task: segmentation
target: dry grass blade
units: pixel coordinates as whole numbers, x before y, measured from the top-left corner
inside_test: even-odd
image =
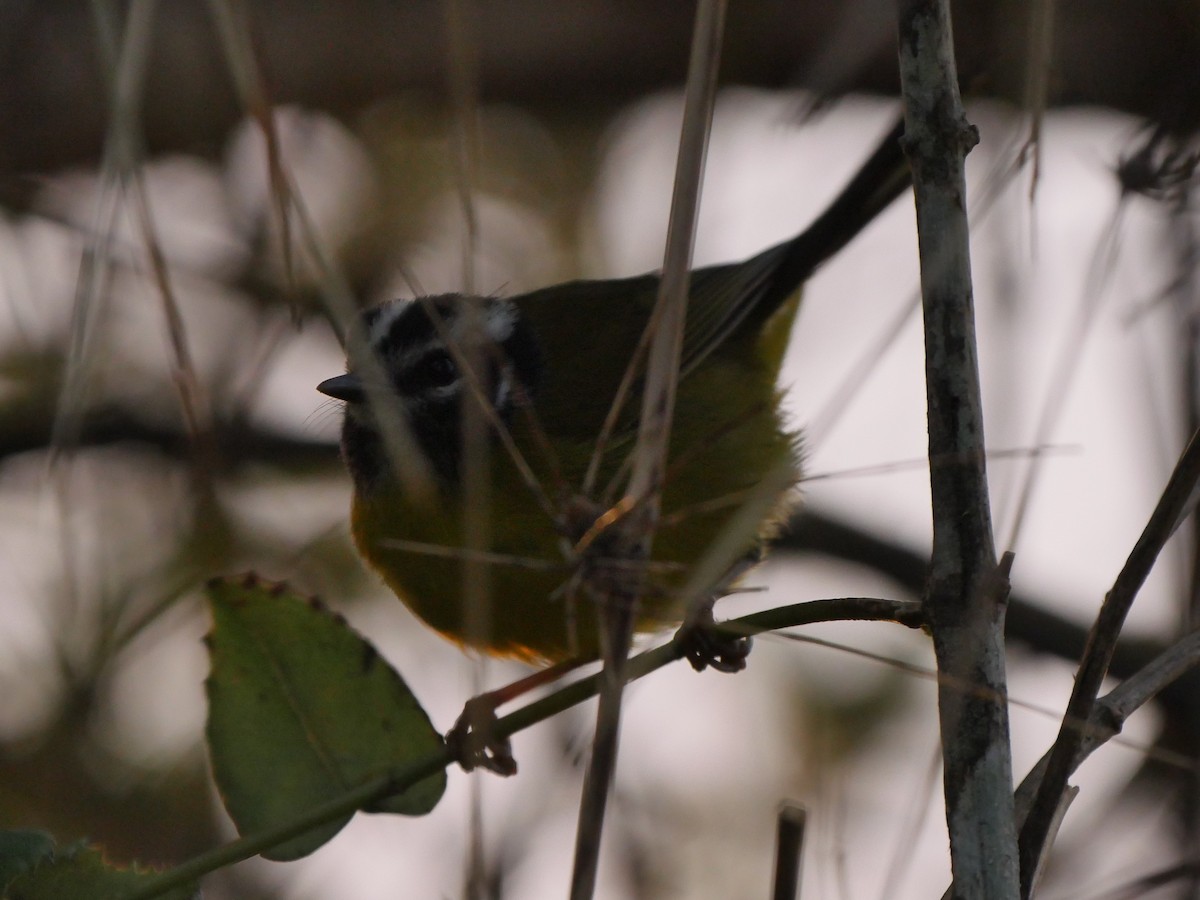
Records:
[[[808,484],[815,482],[887,475],[914,470],[927,470],[931,465],[956,464],[963,460],[962,455],[950,455],[930,460],[928,456],[919,458],[899,459],[891,462],[859,466],[804,474],[799,483]],[[1055,456],[1081,452],[1079,445],[1064,445],[1050,444],[1025,448],[1011,448],[985,451],[985,457],[988,462]]]
[[[220,40],[240,98],[249,115],[257,122],[264,138],[268,171],[271,188],[272,209],[278,229],[282,266],[285,279],[291,283],[294,273],[293,245],[290,210],[292,199],[290,181],[283,163],[278,135],[269,97],[252,41],[249,14],[243,0],[210,0],[209,6],[217,27]]]
[[[1030,118],[1029,136],[1019,155],[1021,159],[1032,158],[1032,168],[1029,197],[1033,200],[1040,178],[1042,128],[1048,100],[1054,32],[1056,0],[1035,0],[1030,5],[1030,17],[1028,46],[1032,48],[1029,56],[1023,102],[1024,109]]]
[[[629,491],[634,497],[653,497],[661,488],[665,472],[682,348],[694,237],[699,208],[703,172],[714,103],[725,6],[719,1],[699,5],[687,86],[681,138],[663,268],[652,326],[638,439]]]
[[[1131,750],[1159,764],[1187,772],[1195,772],[1195,762],[1184,754],[1119,736],[1119,730],[1128,716],[1153,698],[1172,682],[1200,663],[1200,634],[1194,634],[1165,651],[1143,670],[1100,700],[1091,720],[1071,720],[1069,726],[1083,737],[1083,747],[1077,765],[1089,754],[1108,741]],[[775,627],[740,628],[734,620],[717,625],[722,632],[759,637],[777,643],[792,643],[821,648],[882,665],[900,674],[931,683],[961,695],[997,702],[1004,701],[1011,707],[1051,720],[1061,720],[1060,710],[1047,705],[1002,693],[977,682],[948,676],[934,668],[840,642],[800,633],[779,630]],[[810,601],[804,605],[839,604],[839,621],[890,621],[918,628],[921,622],[920,603],[905,607],[902,602],[862,597],[847,597],[836,600]],[[1015,793],[1019,821],[1024,816],[1045,765],[1045,756]],[[784,607],[769,614],[781,621],[798,607]],[[833,617],[805,622],[832,621]]]
[[[921,294],[918,286],[877,333],[876,339],[867,346],[843,378],[829,393],[829,398],[818,413],[805,424],[805,442],[807,447],[814,448],[829,435],[851,405],[852,400],[887,353],[895,346],[908,322],[921,307]],[[1004,190],[1015,178],[1023,163],[1020,152],[998,154],[1006,160],[986,180],[983,188],[970,198],[970,220],[976,229],[991,217]]]
[[[95,359],[93,345],[103,317],[112,264],[115,232],[129,185],[140,187],[136,170],[141,154],[141,108],[155,3],[151,0],[138,0],[129,6],[122,29],[116,7],[94,2],[92,9],[100,44],[111,109],[99,179],[92,227],[88,231],[76,282],[62,383],[51,431],[49,462],[54,467],[63,451],[74,447],[82,431]],[[71,524],[74,502],[69,474],[61,472],[54,489],[64,527],[62,547],[65,593],[60,615],[63,623],[75,622],[80,613],[83,593],[79,565],[80,532]],[[107,652],[116,642],[120,616],[124,609],[123,598],[101,594],[96,624],[99,637],[92,647],[90,665],[100,665]],[[71,671],[64,644],[54,648],[64,673]],[[154,251],[153,229],[148,229],[146,243]],[[186,416],[188,408],[186,391],[182,396]],[[164,294],[164,302],[171,306],[170,298]]]
[[[458,302],[466,336],[465,347],[452,348],[462,372],[469,373],[475,402],[462,403],[461,449],[463,464],[463,532],[462,599],[465,634],[482,642],[492,632],[491,566],[474,554],[485,553],[491,545],[492,505],[489,422],[499,419],[486,393],[479,391],[477,373],[485,372],[489,347],[485,346],[485,331],[481,301],[476,297],[475,256],[478,246],[478,218],[474,199],[478,160],[477,52],[467,25],[470,18],[463,6],[468,0],[445,0],[443,5],[448,43],[450,93],[454,125],[454,170],[465,233],[461,263],[462,296]],[[477,777],[471,782],[469,800],[469,837],[463,895],[470,898],[484,898],[488,892],[484,845],[482,785]],[[485,660],[472,660],[472,695],[482,695],[485,679]],[[500,430],[527,483],[532,477],[504,428]],[[485,718],[482,714],[469,724],[477,731],[485,729]],[[531,488],[540,500],[545,497],[535,479]],[[425,303],[427,315],[434,316],[433,304]]]
[[[593,447],[592,452],[580,492],[585,496],[592,496],[601,465],[642,365],[654,330],[655,317],[652,316],[650,324],[643,333],[630,359]],[[606,496],[610,496],[616,482],[626,476],[625,466],[632,463],[629,457],[613,478],[614,483],[604,492]]]
[[[138,0],[130,6],[118,41],[115,37],[117,16],[97,2],[93,7],[112,106],[104,150],[93,226],[88,231],[75,290],[65,371],[51,439],[55,454],[78,438],[87,401],[87,386],[91,380],[92,346],[111,265],[113,233],[121,209],[120,194],[136,164],[141,142],[138,128],[153,19],[154,0]]]
[[[1031,443],[1040,447],[1048,442],[1061,417],[1082,361],[1084,350],[1098,320],[1107,294],[1106,287],[1118,257],[1120,228],[1125,206],[1122,197],[1092,256],[1086,281],[1078,301],[1074,320],[1066,331],[1048,386]],[[1028,465],[1019,491],[1015,509],[1004,547],[1015,551],[1042,469],[1042,459],[1033,457]]]
[[[710,604],[712,586],[721,583],[745,552],[745,535],[753,532],[768,516],[780,497],[794,484],[795,472],[790,460],[784,460],[778,464],[753,488],[713,543],[705,551],[703,557],[692,569],[681,595],[689,600],[686,621],[693,622]]]
[[[429,463],[420,452],[406,420],[391,400],[388,377],[369,345],[353,294],[320,241],[305,204],[281,156],[266,88],[250,40],[250,24],[244,5],[236,0],[210,0],[210,7],[217,24],[220,41],[241,102],[263,131],[273,199],[279,216],[281,233],[289,249],[292,242],[289,222],[294,215],[298,226],[297,235],[303,249],[308,253],[320,277],[320,294],[333,328],[345,345],[349,361],[362,379],[365,393],[393,469],[410,496],[419,503],[434,503],[434,477]]]
[[[886,900],[899,894],[899,889],[917,860],[912,851],[912,836],[922,832],[933,808],[931,800],[936,794],[938,778],[941,771],[941,760],[940,747],[934,745],[926,770],[920,782],[915,783],[907,806],[909,812],[904,822],[895,831],[897,838],[896,845],[891,855],[882,884],[879,900]]]
[[[380,545],[413,554],[452,559],[468,560],[490,565],[499,565],[543,571],[569,571],[569,564],[565,562],[487,551],[398,539],[382,539]]]
[[[805,429],[805,445],[814,449],[831,433],[838,422],[851,406],[851,401],[865,385],[870,375],[877,369],[889,350],[897,343],[908,323],[920,309],[920,291],[915,289],[904,304],[880,330],[875,340],[867,346],[843,378],[829,393],[829,398],[819,412],[810,420]]]
[[[174,367],[173,378],[178,391],[186,428],[195,443],[209,431],[210,415],[207,399],[197,376],[187,340],[185,327],[171,279],[169,265],[158,237],[144,179],[138,165],[140,154],[140,110],[154,19],[155,0],[140,0],[130,6],[123,36],[116,57],[116,77],[112,79],[113,113],[111,125],[114,177],[133,197],[135,212],[163,308]],[[206,469],[202,466],[196,466],[196,473],[202,476]]]
[[[633,526],[630,550],[643,560],[648,557],[658,510],[658,492],[664,479],[688,296],[689,272],[702,175],[714,103],[726,5],[725,0],[702,0],[697,9],[686,89],[683,125],[663,274],[651,327],[656,328],[650,345],[640,427],[628,494],[640,508]],[[599,859],[600,837],[617,754],[621,702],[637,597],[608,597],[601,611],[604,622],[604,668],[595,735],[580,808],[570,895],[573,900],[585,900],[593,896]]]

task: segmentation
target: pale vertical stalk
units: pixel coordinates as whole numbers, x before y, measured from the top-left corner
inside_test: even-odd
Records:
[[[72,449],[82,429],[94,375],[96,335],[104,319],[111,277],[113,235],[130,194],[139,202],[135,209],[152,261],[152,271],[161,278],[161,298],[167,313],[169,338],[177,351],[175,372],[186,426],[194,440],[198,437],[195,415],[199,391],[183,337],[173,296],[165,280],[166,266],[153,229],[138,167],[143,154],[141,123],[147,64],[151,47],[157,0],[135,0],[123,11],[117,3],[94,0],[91,5],[110,110],[102,162],[98,177],[93,219],[82,254],[74,294],[67,351],[64,362],[63,379],[52,425],[50,463],[53,470],[62,452]],[[78,579],[79,517],[70,515],[74,487],[71,470],[59,470],[53,483],[63,536],[61,543],[64,592],[61,621],[70,623],[80,615],[83,593]],[[111,653],[116,643],[116,627],[126,605],[117,597],[102,597],[98,607],[97,638],[89,649],[92,666]],[[197,463],[191,471],[197,479],[204,471]]]
[[[1034,0],[1030,5],[1030,17],[1028,45],[1030,49],[1023,100],[1023,106],[1030,119],[1029,135],[1022,151],[1022,157],[1032,156],[1032,166],[1029,197],[1033,200],[1040,180],[1041,168],[1041,142],[1045,112],[1048,102],[1052,62],[1055,16],[1057,0]]]
[[[93,219],[76,281],[62,388],[58,398],[51,440],[54,450],[50,460],[55,460],[59,450],[77,440],[87,401],[87,388],[92,379],[92,345],[102,310],[103,300],[111,269],[111,237],[121,211],[120,189],[126,184],[140,154],[141,142],[139,125],[155,6],[154,0],[139,0],[129,6],[123,26],[113,5],[93,0],[92,9],[102,54],[111,111],[109,117]]]
[[[965,118],[958,89],[948,0],[898,0],[898,30],[901,83],[905,102],[906,148],[912,166],[919,241],[926,350],[929,457],[942,461],[931,469],[934,540],[926,603],[939,671],[939,701],[945,797],[955,897],[1010,900],[1019,894],[1006,690],[1003,627],[1008,575],[996,567],[986,475],[983,422],[978,371],[967,225],[964,157],[979,137]]]
[[[480,404],[486,402],[492,388],[487,379],[485,332],[480,304],[476,296],[475,257],[478,245],[478,220],[474,200],[478,160],[477,62],[474,43],[468,30],[470,18],[465,8],[470,0],[444,0],[448,46],[448,80],[453,112],[455,178],[465,231],[461,258],[463,294],[459,301],[467,335],[462,350],[466,364],[484,386],[484,398],[468,392],[461,405],[462,423],[462,546],[467,552],[462,560],[462,602],[464,613],[464,627],[469,643],[484,645],[493,628],[489,564],[482,559],[491,546],[491,466],[486,415]],[[481,778],[471,780],[469,799],[470,831],[467,872],[464,893],[468,898],[483,898],[487,892]],[[478,657],[472,661],[472,696],[485,692],[486,660]],[[486,722],[473,722],[471,726],[480,732],[488,727]]]
[[[463,595],[467,635],[485,639],[490,632],[490,599],[488,593],[488,566],[481,558],[490,547],[490,496],[488,423],[480,404],[486,402],[491,389],[486,376],[486,338],[476,292],[474,263],[478,242],[478,223],[474,201],[478,144],[475,47],[467,30],[469,18],[463,6],[468,0],[444,0],[449,48],[449,86],[453,110],[455,178],[465,231],[461,264],[463,288],[460,313],[466,323],[466,339],[460,349],[465,363],[483,389],[483,397],[468,391],[462,406],[462,482],[463,547],[469,551],[463,561]]]
[[[627,549],[631,557],[649,559],[666,464],[685,321],[691,259],[701,183],[715,97],[726,0],[700,0],[697,10],[690,56],[680,145],[661,284],[651,327],[656,329],[650,346],[641,419],[628,496],[638,504],[636,523]],[[618,751],[621,703],[640,585],[635,583],[626,590],[610,592],[603,604],[604,665],[593,750],[585,778],[578,825],[570,897],[574,900],[585,900],[594,894],[604,816]]]
[[[382,363],[371,350],[362,326],[357,302],[346,281],[319,240],[303,200],[291,178],[281,154],[269,98],[250,34],[251,22],[244,0],[207,0],[240,103],[259,126],[264,138],[266,163],[270,177],[272,196],[280,229],[285,272],[291,273],[292,220],[295,216],[299,244],[309,255],[319,275],[320,296],[332,326],[346,348],[349,363],[360,377],[394,473],[414,501],[425,504],[435,503],[433,470],[417,446],[406,418],[396,407]]]

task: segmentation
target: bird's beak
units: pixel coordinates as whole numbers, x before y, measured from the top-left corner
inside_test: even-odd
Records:
[[[358,376],[348,373],[326,379],[326,380],[317,385],[316,389],[329,397],[351,403],[360,402],[366,398],[362,382]]]

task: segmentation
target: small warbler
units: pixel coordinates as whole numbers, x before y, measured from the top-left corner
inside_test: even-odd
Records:
[[[577,576],[583,561],[602,555],[604,526],[622,495],[638,421],[638,397],[626,402],[606,443],[596,446],[620,386],[652,313],[660,278],[652,274],[634,278],[574,281],[507,298],[473,298],[475,316],[458,294],[388,302],[363,312],[361,331],[387,379],[383,391],[369,391],[362,366],[322,382],[317,390],[346,404],[340,447],[353,481],[352,532],[359,551],[410,609],[440,633],[483,652],[541,663],[600,656],[601,627]],[[777,380],[802,285],[818,266],[838,251],[908,186],[909,176],[897,125],[823,214],[800,235],[742,262],[692,271],[675,412],[658,528],[636,626],[643,631],[677,623],[691,598],[679,595],[686,573],[736,513],[736,500],[785,462],[799,475],[799,435],[785,423]],[[487,398],[490,546],[466,548],[464,539],[463,404],[475,401],[477,387]],[[433,499],[417,495],[396,472],[406,461],[389,459],[375,403],[393,403],[434,480]],[[463,567],[469,558],[488,566],[491,606],[483,629],[463,606]],[[742,536],[748,558],[776,528],[796,491],[786,490],[772,513]],[[729,586],[732,575],[708,588],[715,595]],[[478,360],[474,378],[464,373],[464,363]],[[511,448],[528,464],[524,472]]]

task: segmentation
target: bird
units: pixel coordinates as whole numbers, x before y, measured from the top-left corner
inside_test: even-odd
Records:
[[[346,372],[321,382],[316,390],[345,404],[339,448],[352,480],[351,531],[356,548],[392,591],[428,626],[468,649],[540,665],[601,658],[604,634],[587,578],[621,570],[619,560],[606,569],[606,533],[628,508],[621,506],[640,411],[636,396],[607,420],[631,365],[636,377],[640,342],[654,308],[660,277],[654,273],[630,278],[576,280],[509,297],[448,294],[385,302],[361,312],[359,335],[377,365],[357,364],[351,353]],[[738,510],[736,503],[770,471],[789,466],[795,484],[801,473],[801,433],[787,421],[777,380],[804,281],[907,189],[911,181],[898,121],[823,214],[801,233],[744,261],[692,270],[676,402],[657,527],[635,623],[639,633],[678,624],[691,599],[680,592],[690,570]],[[486,547],[469,546],[463,534],[467,502],[462,441],[467,404],[482,398],[489,449],[484,462],[491,537]],[[705,590],[714,597],[729,590],[791,510],[798,492],[789,485],[761,521],[739,536],[746,561]],[[489,606],[482,620],[463,598],[463,568],[470,559],[488,570]],[[385,414],[399,416],[421,461],[394,457],[384,429]],[[416,490],[408,468],[429,473],[430,490]]]

